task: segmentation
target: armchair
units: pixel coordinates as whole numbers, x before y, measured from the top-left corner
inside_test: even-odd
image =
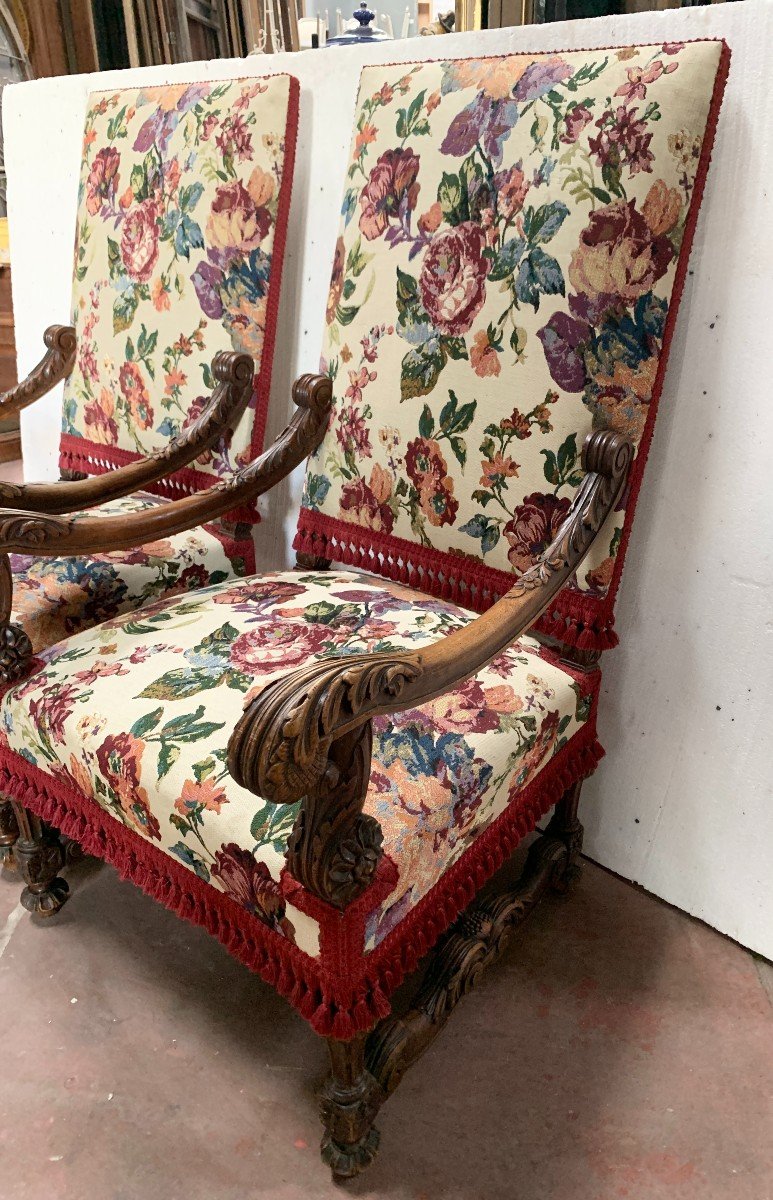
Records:
[[[44,335],[46,355],[27,377],[0,399],[0,412],[17,413],[64,381],[60,483],[0,484],[0,504],[12,509],[0,518],[0,682],[7,684],[25,673],[33,656],[77,630],[160,597],[255,569],[250,523],[259,520],[254,501],[262,487],[239,477],[240,468],[260,457],[269,391],[298,116],[298,84],[290,76],[118,90],[90,95],[86,113],[76,233],[71,326],[51,326]],[[0,860],[12,867],[17,825],[8,805],[0,801]],[[227,508],[207,494],[220,481],[237,480]]]
[[[1,703],[0,791],[106,860],[169,908],[204,927],[276,990],[328,1041],[332,1073],[322,1092],[323,1158],[339,1181],[358,1175],[377,1152],[376,1112],[518,925],[550,890],[566,891],[579,874],[582,831],[578,811],[581,784],[603,755],[596,733],[601,651],[614,643],[613,604],[654,422],[728,66],[725,43],[699,41],[680,46],[651,46],[370,67],[362,75],[326,318],[325,353],[332,403],[324,434],[309,460],[296,541],[299,570],[234,579],[144,608],[141,621],[117,617],[56,647],[34,675],[8,690]],[[516,887],[477,898],[485,883],[548,815]],[[397,986],[435,951],[408,1007],[391,1008]],[[58,885],[49,868],[35,885],[44,892]]]

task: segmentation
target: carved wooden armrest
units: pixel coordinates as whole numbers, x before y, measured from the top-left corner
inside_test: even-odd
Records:
[[[582,561],[624,487],[633,452],[630,443],[609,430],[589,434],[583,448],[583,465],[587,474],[556,537],[539,561],[516,581],[508,593],[477,619],[434,644],[405,652],[326,657],[310,663],[267,685],[243,714],[229,741],[229,768],[235,780],[264,799],[285,805],[304,799],[288,846],[287,863],[296,880],[340,908],[364,890],[378,863],[381,837],[377,822],[361,812],[368,781],[371,718],[411,708],[445,693],[479,671],[538,618]]]
[[[76,352],[76,337],[74,328],[70,326],[52,325],[44,332],[44,342],[47,348],[45,355],[32,371],[12,389],[0,395],[0,419],[6,419],[15,415],[51,390],[59,382],[69,374],[74,364]]]
[[[252,501],[276,484],[302,462],[320,442],[326,427],[332,394],[330,378],[318,375],[303,375],[293,385],[292,396],[299,410],[271,447],[250,464],[225,481],[188,497],[139,512],[109,516],[59,517],[21,511],[0,510],[0,555],[14,552],[50,556],[90,554],[135,547],[198,526]]]
[[[75,512],[140,490],[158,479],[168,476],[196,459],[230,428],[235,426],[250,399],[254,369],[252,357],[245,354],[222,351],[214,356],[212,367],[216,385],[206,406],[192,423],[164,447],[145,457],[108,473],[77,481],[20,485],[0,482],[0,505],[6,504],[28,511],[58,514]]]

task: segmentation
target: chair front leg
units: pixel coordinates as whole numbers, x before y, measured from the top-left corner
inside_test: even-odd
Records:
[[[11,800],[0,798],[0,867],[13,872],[17,869],[13,848],[18,838],[19,831]]]
[[[342,1182],[356,1176],[373,1161],[378,1148],[380,1135],[373,1123],[386,1095],[365,1066],[365,1035],[361,1034],[347,1042],[327,1039],[331,1065],[331,1073],[321,1093],[321,1119],[325,1128],[321,1150],[323,1161],[330,1167],[334,1182]]]
[[[14,848],[14,858],[20,873],[26,884],[21,896],[21,902],[28,911],[41,917],[51,917],[59,911],[68,898],[69,888],[65,880],[57,875],[64,863],[64,854],[61,842],[57,833],[19,803],[13,800],[12,805],[19,832]]]
[[[583,780],[574,784],[562,797],[556,805],[546,831],[547,836],[560,839],[567,848],[567,857],[561,871],[554,876],[552,884],[554,890],[562,894],[566,894],[580,876],[582,868],[580,860],[583,842],[584,829],[578,818],[578,809]]]

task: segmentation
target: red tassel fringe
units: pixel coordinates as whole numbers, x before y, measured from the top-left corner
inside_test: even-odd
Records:
[[[448,555],[396,538],[362,530],[302,508],[293,547],[298,552],[325,558],[372,573],[477,612],[483,612],[505,594],[513,584],[513,575],[487,567],[476,560],[455,559],[450,564],[455,574],[450,578]],[[533,626],[538,631],[581,649],[604,650],[617,646],[613,612],[604,612],[604,599],[566,588],[554,599],[552,613],[543,615]]]
[[[236,903],[118,821],[70,784],[47,774],[7,748],[0,748],[0,794],[13,798],[80,844],[85,852],[111,863],[120,874],[179,916],[202,927],[223,944],[230,953],[287,999],[320,1035],[347,1041],[390,1013],[389,996],[526,836],[572,784],[591,773],[604,753],[595,736],[594,716],[452,867],[397,927],[369,955],[362,952],[366,905],[372,910],[383,898],[385,884],[394,886],[393,864],[386,859],[381,880],[350,908],[356,912],[319,911],[321,958],[314,959]]]

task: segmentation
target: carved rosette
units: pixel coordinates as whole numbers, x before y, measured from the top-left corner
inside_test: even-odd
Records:
[[[371,882],[382,854],[382,832],[376,820],[361,813],[369,779],[372,736],[370,720],[358,721],[359,714],[389,707],[399,696],[406,682],[418,676],[416,663],[355,654],[343,662],[339,659],[319,660],[267,685],[240,720],[229,743],[229,768],[236,781],[264,799],[285,805],[304,798],[287,849],[286,861],[291,874],[309,890],[336,907],[343,908],[364,891]]]
[[[22,679],[28,672],[33,656],[33,649],[29,638],[25,631],[18,625],[10,623],[0,623],[0,681],[4,685],[10,685]]]
[[[339,909],[343,909],[370,885],[382,855],[382,832],[377,820],[361,812],[369,781],[372,735],[369,723],[335,742],[322,780],[308,792],[287,843],[286,863],[291,874],[310,891]]]

